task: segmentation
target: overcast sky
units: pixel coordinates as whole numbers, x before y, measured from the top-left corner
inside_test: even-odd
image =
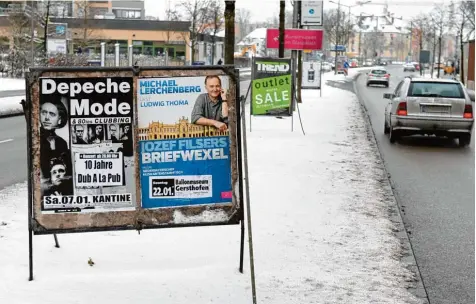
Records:
[[[422,11],[429,11],[435,2],[451,2],[448,0],[438,0],[434,1],[430,0],[389,0],[389,11],[395,14],[396,17],[402,17],[407,20]],[[252,21],[264,21],[267,19],[279,14],[279,0],[236,0],[236,8],[245,8],[251,11],[252,15]],[[157,16],[161,19],[165,19],[165,12],[169,4],[173,8],[175,5],[184,0],[144,0],[145,3],[146,15]],[[378,5],[385,3],[385,0],[372,0],[371,3],[351,8],[351,13],[357,15],[361,13],[370,14],[381,14],[383,9],[383,5]],[[348,7],[342,5],[351,6],[356,4],[357,0],[341,0],[341,8],[348,11]],[[333,8],[337,8],[337,4],[332,3],[328,0],[324,0],[324,9]],[[291,7],[288,0],[287,6],[289,10]]]

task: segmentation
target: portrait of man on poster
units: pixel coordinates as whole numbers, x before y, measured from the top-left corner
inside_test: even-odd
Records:
[[[227,91],[222,88],[221,80],[218,75],[205,76],[205,87],[207,92],[199,95],[196,100],[191,115],[191,123],[194,124],[206,126],[212,126],[221,131],[227,130],[228,126],[228,105],[226,99]]]
[[[80,125],[75,125],[74,128],[74,132],[73,143],[76,144],[87,144],[86,140],[84,138],[85,133],[84,132],[84,126]]]
[[[64,128],[67,125],[68,117],[67,109],[61,101],[49,100],[40,104],[40,157],[42,178],[46,179],[50,178],[50,160],[54,158],[59,158],[63,159],[65,164],[68,168],[68,174],[71,174],[70,167],[71,162],[70,159],[70,152],[67,141],[56,133],[56,130]]]
[[[90,138],[89,143],[92,144],[96,144],[100,143],[104,141],[104,129],[103,125],[99,124],[100,125],[93,125],[89,128]]]
[[[42,185],[42,192],[43,196],[64,196],[73,194],[73,189],[72,176],[67,174],[67,166],[62,158],[54,158],[50,160],[49,168],[50,166],[50,178],[45,181]]]

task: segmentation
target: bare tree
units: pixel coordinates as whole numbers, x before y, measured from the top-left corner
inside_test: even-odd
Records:
[[[211,28],[212,48],[211,60],[212,64],[215,62],[215,57],[216,45],[215,47],[216,40],[216,36],[218,32],[222,27],[224,23],[224,16],[223,12],[224,8],[223,8],[221,0],[213,0],[210,4],[209,11],[210,16],[209,16],[211,23]]]
[[[438,64],[437,77],[440,78],[440,68],[442,48],[442,40],[444,35],[452,28],[454,15],[453,14],[451,5],[449,6],[445,6],[440,4],[435,6],[431,13],[431,16],[437,33],[438,47]]]
[[[325,34],[326,32],[326,42],[335,46],[340,45],[345,43],[345,40],[355,35],[354,30],[354,25],[349,19],[345,12],[334,9],[329,9],[324,14],[324,21],[323,19]]]
[[[211,1],[209,0],[182,0],[176,7],[178,8],[177,11],[183,11],[184,15],[182,19],[191,21],[191,26],[189,34],[190,35],[187,43],[190,48],[191,46],[191,61],[195,59],[196,46],[198,42],[199,35],[204,33],[208,29],[210,21],[210,15],[208,11]],[[184,40],[186,40],[186,33],[182,33]],[[181,16],[177,16],[180,18]]]
[[[243,40],[244,37],[251,32],[251,26],[250,22],[251,16],[251,11],[247,9],[241,8],[243,9],[237,9],[236,13],[236,17],[238,26],[238,35],[237,40],[239,41]]]
[[[79,47],[83,48],[87,46],[93,42],[101,38],[97,33],[95,29],[92,28],[92,24],[94,16],[95,11],[90,1],[86,0],[76,0],[74,4],[76,7],[78,14],[78,18],[81,19],[81,23],[79,31],[79,37],[75,37],[75,41]]]

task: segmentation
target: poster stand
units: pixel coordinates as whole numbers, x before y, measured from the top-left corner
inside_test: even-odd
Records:
[[[239,91],[239,82],[236,82],[235,98],[236,102],[236,132],[233,137],[236,143],[236,152],[235,165],[238,171],[239,185],[236,196],[242,200],[238,212],[231,213],[231,216],[228,222],[222,221],[214,223],[205,223],[189,225],[180,223],[173,226],[178,227],[205,226],[238,224],[240,221],[240,246],[239,269],[240,273],[243,273],[245,238],[245,220],[247,220],[248,230],[250,263],[252,286],[253,303],[256,303],[256,292],[255,279],[253,246],[252,241],[250,199],[246,138],[246,129],[241,131],[241,125],[246,126],[244,111],[246,100],[240,100]],[[43,225],[35,216],[36,205],[34,196],[36,179],[35,166],[37,166],[37,156],[34,152],[27,155],[28,173],[28,225],[29,237],[28,241],[29,251],[29,281],[34,281],[34,273],[33,238],[35,235],[48,234],[53,234],[56,249],[60,248],[57,233],[71,233],[70,231],[56,228],[52,228],[48,231]],[[37,149],[35,138],[35,109],[36,101],[33,88],[40,74],[33,72],[26,76],[27,82],[26,98],[21,101],[26,121],[27,131],[27,150],[31,152],[32,150]],[[122,227],[118,226],[104,227],[95,227],[95,229],[75,228],[73,232],[86,232],[120,230],[144,229],[163,228],[154,226],[143,226],[141,222],[136,222],[139,226],[134,226]],[[194,68],[194,70],[222,70],[223,75],[236,75],[231,79],[239,79],[239,71],[230,65],[229,67],[220,67]],[[58,71],[61,73],[77,70],[84,74],[97,70],[91,68],[83,69],[72,68]],[[245,180],[247,189],[243,189],[243,177]],[[244,207],[247,207],[247,219],[245,219]],[[137,77],[136,69],[131,71]],[[246,206],[244,206],[245,202],[242,198],[246,198]],[[98,70],[108,70],[103,67]],[[190,70],[190,68],[181,68],[184,70]],[[154,68],[149,73],[156,72]],[[127,73],[129,69],[124,69]],[[239,111],[242,107],[243,112]],[[247,93],[249,94],[250,86]],[[241,140],[245,140],[244,144]]]
[[[29,252],[29,281],[32,281],[34,277],[33,272],[33,230],[32,225],[33,217],[33,213],[32,206],[33,208],[32,193],[33,192],[32,185],[33,173],[31,169],[32,165],[31,153],[28,153],[27,157],[28,175],[28,206],[28,220]],[[23,99],[20,103],[23,109],[26,121],[27,131],[27,151],[31,151],[32,146],[31,137],[32,139],[30,126],[31,124],[31,113],[29,105],[32,103],[28,103]],[[56,234],[53,234],[56,248],[60,248],[59,242]],[[30,99],[29,93],[28,93],[27,98]]]

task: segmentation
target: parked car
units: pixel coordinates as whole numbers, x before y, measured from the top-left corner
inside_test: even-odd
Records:
[[[411,63],[404,63],[403,66],[403,71],[405,72],[409,71],[411,72],[415,72],[416,70],[415,66]]]
[[[373,84],[377,84],[384,85],[389,88],[390,79],[390,75],[385,69],[381,68],[379,69],[373,69],[368,73],[367,74],[367,78],[366,83],[367,87],[368,87]]]
[[[392,100],[385,109],[385,118],[384,133],[389,135],[390,142],[393,143],[403,136],[418,135],[428,135],[445,136],[451,138],[457,138],[460,147],[464,147],[470,145],[474,119],[473,108],[471,99],[466,90],[459,81],[448,79],[432,79],[407,77],[399,83],[393,93],[385,93],[384,98]]]
[[[420,64],[417,62],[412,62],[412,63],[414,66],[417,72],[418,71],[420,70]]]

